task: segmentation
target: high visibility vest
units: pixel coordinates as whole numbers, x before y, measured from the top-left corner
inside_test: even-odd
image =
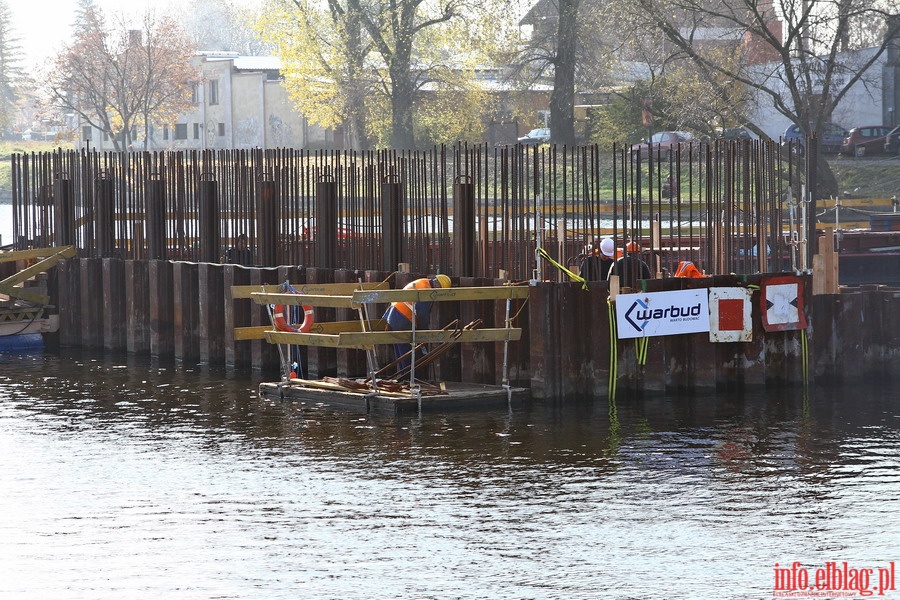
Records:
[[[700,278],[704,276],[691,261],[680,261],[674,277],[691,278]]]
[[[403,290],[418,289],[441,288],[440,282],[435,279],[421,278],[408,283]],[[391,304],[395,310],[407,318],[411,324],[413,317],[413,302],[395,302]],[[430,316],[431,302],[417,302],[415,308],[417,316],[420,321],[426,321]]]

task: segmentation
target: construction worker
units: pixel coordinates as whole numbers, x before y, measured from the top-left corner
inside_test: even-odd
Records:
[[[607,280],[609,271],[615,260],[615,244],[612,238],[605,237],[597,243],[596,239],[590,251],[584,258],[580,266],[580,270],[579,275],[587,281],[603,281]]]
[[[413,309],[413,302],[393,302],[383,316],[390,330],[399,331],[408,331],[412,329]],[[440,274],[433,277],[417,279],[404,286],[404,290],[416,289],[447,288],[451,287],[451,279],[446,275]],[[426,301],[415,302],[415,309],[416,329],[428,329],[430,321],[431,303]],[[399,343],[394,345],[395,358],[399,359],[411,351],[411,344]],[[410,365],[411,357],[407,356],[397,364],[397,369],[402,370]]]
[[[614,263],[609,272],[609,276],[617,275],[620,279],[620,285],[623,287],[636,288],[638,280],[651,278],[651,273],[648,265],[640,257],[641,247],[637,242],[631,241],[625,247],[626,253]]]

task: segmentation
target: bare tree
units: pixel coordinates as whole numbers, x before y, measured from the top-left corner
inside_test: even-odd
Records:
[[[538,83],[553,83],[549,105],[552,139],[555,143],[576,144],[575,117],[574,112],[577,94],[589,95],[607,86],[616,79],[614,64],[622,58],[620,50],[627,39],[628,27],[622,28],[622,12],[614,2],[602,0],[539,0],[522,20],[521,25],[530,25],[532,29],[531,37],[511,63],[513,76],[526,86]]]
[[[796,124],[807,134],[820,131],[853,86],[879,75],[871,69],[886,51],[888,40],[897,35],[900,21],[895,18],[896,4],[890,0],[772,0],[768,1],[746,0],[636,0],[634,6],[680,55],[693,63],[711,85],[727,86],[736,83],[756,92],[760,102],[766,103]],[[741,39],[744,53],[741,60],[722,61],[715,55],[704,51],[704,41],[715,35]],[[826,163],[822,160],[819,166],[820,194],[836,193],[836,184]]]
[[[169,16],[158,17],[150,10],[144,14],[140,29],[131,29],[124,15],[119,15],[109,27],[101,10],[87,5],[82,16],[81,27],[74,35],[74,40],[57,55],[47,76],[47,86],[51,99],[64,109],[72,110],[87,123],[109,135],[116,150],[132,149],[138,129],[144,129],[144,148],[152,124],[167,124],[191,107],[191,92],[199,80],[199,74],[189,63],[194,52],[187,38]]]

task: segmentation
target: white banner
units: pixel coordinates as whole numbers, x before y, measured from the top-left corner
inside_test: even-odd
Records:
[[[708,332],[710,328],[707,288],[695,290],[685,290],[632,294],[619,294],[615,299],[618,335],[620,339]]]

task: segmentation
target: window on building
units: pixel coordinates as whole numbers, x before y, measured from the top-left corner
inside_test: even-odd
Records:
[[[218,80],[211,80],[209,83],[209,105],[219,105],[219,97]]]
[[[191,103],[194,104],[200,104],[200,86],[203,84],[195,84],[192,86]]]
[[[218,123],[218,136],[220,137],[224,137],[225,135],[225,124],[223,123]]]
[[[196,140],[200,138],[200,124],[198,123],[194,123],[193,126],[193,138]]]
[[[167,126],[163,126],[162,140],[167,141],[169,138],[169,127]]]
[[[90,126],[83,126],[82,129],[82,141],[91,141],[92,137],[92,127]]]
[[[175,140],[185,140],[188,138],[187,125],[186,123],[179,123],[175,125],[174,137],[172,138]]]

